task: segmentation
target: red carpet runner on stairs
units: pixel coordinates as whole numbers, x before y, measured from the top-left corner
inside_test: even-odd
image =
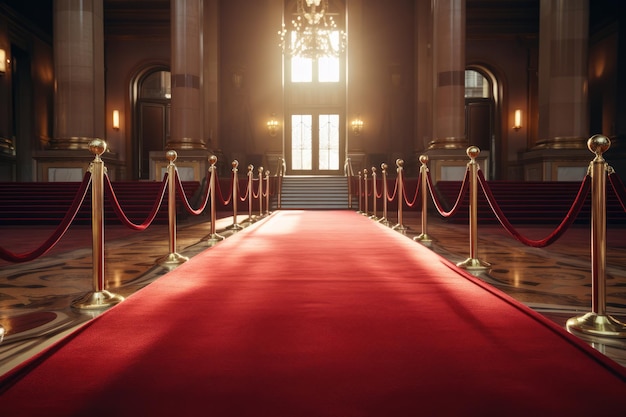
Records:
[[[285,211],[276,213],[207,250],[90,322],[87,326],[0,381],[0,416],[13,416],[269,416],[309,417],[316,416],[563,416],[619,415],[626,397],[626,377],[622,368],[542,317],[456,268],[416,242],[351,211]]]

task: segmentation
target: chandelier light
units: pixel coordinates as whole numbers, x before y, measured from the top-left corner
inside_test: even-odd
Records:
[[[315,59],[326,57],[339,57],[345,49],[347,36],[344,31],[338,30],[334,19],[328,15],[328,0],[297,0],[297,17],[292,20],[293,29],[289,32],[284,25],[279,33],[281,41],[280,45],[286,55]]]

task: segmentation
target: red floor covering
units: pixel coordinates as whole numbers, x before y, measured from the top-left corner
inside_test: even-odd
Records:
[[[198,255],[102,315],[82,329],[0,380],[0,415],[5,416],[138,416],[357,416],[566,416],[615,415],[626,397],[626,375],[622,368],[579,340],[507,296],[471,277],[411,239],[351,211],[280,211]]]

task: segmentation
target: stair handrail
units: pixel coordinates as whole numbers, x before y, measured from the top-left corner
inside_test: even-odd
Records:
[[[277,209],[281,209],[282,193],[283,177],[285,176],[286,170],[286,162],[285,158],[281,156],[278,159],[277,169],[275,175],[277,178],[277,188],[276,192],[277,196],[277,206],[276,204]]]
[[[353,190],[352,192],[353,184],[353,180],[355,176],[354,173],[351,158],[347,157],[344,164],[344,176],[346,176],[348,181],[348,207],[352,210],[352,202]],[[360,212],[360,206],[359,209]]]

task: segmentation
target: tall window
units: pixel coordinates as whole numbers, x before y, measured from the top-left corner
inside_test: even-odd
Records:
[[[489,82],[482,74],[477,71],[473,70],[465,70],[465,98],[491,98],[490,86]]]
[[[340,59],[337,57],[325,57],[314,59],[295,56],[291,58],[291,81],[295,83],[310,83],[315,81],[322,83],[336,83],[340,82]],[[339,36],[338,31],[336,36]]]

